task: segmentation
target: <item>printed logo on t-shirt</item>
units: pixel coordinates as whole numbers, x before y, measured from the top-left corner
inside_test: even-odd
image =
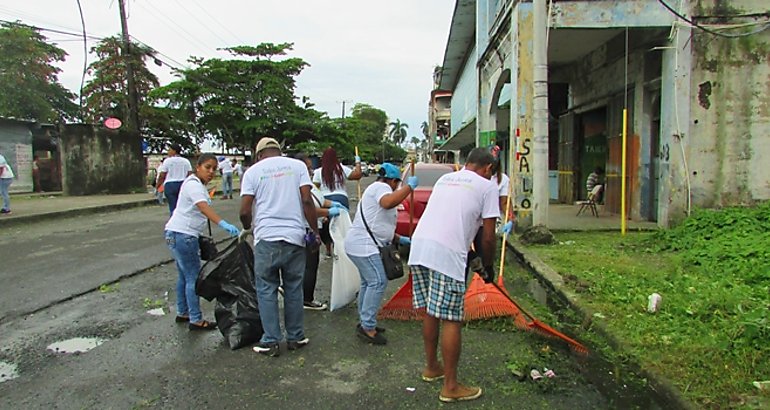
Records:
[[[280,178],[288,176],[292,176],[296,174],[295,173],[291,166],[285,165],[281,166],[266,168],[262,170],[263,174],[260,178],[260,180],[273,179]]]
[[[450,175],[448,174],[443,177],[437,182],[436,186],[442,185],[456,187],[465,188],[463,189],[473,190],[473,178],[467,176],[457,175]]]

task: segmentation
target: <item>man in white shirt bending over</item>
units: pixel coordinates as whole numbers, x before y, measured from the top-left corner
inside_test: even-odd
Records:
[[[442,176],[436,183],[425,210],[413,234],[409,260],[413,281],[413,304],[416,309],[427,309],[423,321],[423,339],[426,357],[426,365],[421,378],[426,381],[444,380],[439,399],[444,402],[472,400],[482,396],[481,387],[466,387],[457,382],[457,369],[461,348],[461,331],[463,322],[466,285],[465,271],[469,246],[483,221],[482,246],[484,270],[481,274],[486,282],[492,282],[494,274],[493,263],[495,251],[495,223],[500,214],[498,187],[490,180],[495,159],[487,148],[476,148],[470,152],[464,169]],[[438,362],[437,349],[440,326],[443,366]]]
[[[176,207],[179,193],[181,186],[184,181],[192,172],[192,167],[189,160],[183,157],[179,156],[182,150],[180,144],[172,144],[168,151],[168,157],[164,160],[159,168],[160,173],[158,179],[156,189],[163,187],[164,194],[168,202],[170,215],[172,215]]]
[[[293,350],[301,348],[308,344],[310,340],[304,335],[303,312],[303,279],[305,268],[305,246],[316,246],[320,244],[317,223],[317,215],[311,192],[312,185],[305,162],[281,156],[280,146],[274,138],[264,137],[258,143],[255,150],[258,162],[251,166],[245,173],[242,181],[240,219],[245,230],[253,227],[254,241],[254,259],[255,281],[259,310],[264,332],[260,342],[252,349],[258,353],[269,356],[279,356],[279,342],[283,340],[280,325],[278,301],[278,287],[282,285],[284,292],[284,319],[286,332],[287,348]],[[313,232],[306,235],[306,227]]]

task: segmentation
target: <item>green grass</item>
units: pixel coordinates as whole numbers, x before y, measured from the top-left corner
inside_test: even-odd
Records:
[[[629,353],[642,367],[669,378],[687,398],[702,408],[759,408],[770,405],[770,398],[751,385],[753,381],[770,379],[770,352],[768,319],[770,272],[757,272],[756,268],[766,262],[761,249],[770,250],[767,243],[760,247],[751,242],[756,237],[737,234],[733,237],[723,226],[721,233],[713,227],[708,231],[713,237],[726,236],[726,242],[749,241],[742,245],[759,258],[752,263],[745,255],[732,255],[724,249],[741,248],[741,244],[695,239],[701,233],[692,229],[659,233],[633,233],[623,238],[617,233],[564,233],[557,236],[561,244],[549,246],[533,246],[529,248],[564,277],[565,283],[577,293],[581,303],[598,313],[593,319],[600,321],[626,344]],[[663,298],[659,313],[651,314],[646,311],[648,295],[654,292],[661,294]],[[723,270],[715,271],[714,266],[724,266]],[[680,243],[686,244],[678,247],[668,245]],[[693,262],[693,255],[697,256],[699,263]]]

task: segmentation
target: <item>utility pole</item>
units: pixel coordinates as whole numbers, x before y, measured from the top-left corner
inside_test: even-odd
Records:
[[[133,62],[131,56],[131,51],[130,38],[128,32],[127,18],[125,8],[125,0],[118,0],[121,22],[123,47],[122,54],[126,67],[126,73],[128,92],[129,118],[129,129],[139,135],[139,131],[140,127],[138,111],[138,98],[135,81],[133,67]]]
[[[548,17],[547,13],[546,0],[533,0],[533,62],[534,66],[533,75],[533,135],[534,139],[533,150],[533,225],[542,225],[547,227],[548,223],[549,189],[548,164],[548,93],[547,28],[546,21]]]
[[[341,101],[337,101],[342,103],[342,114],[341,118],[344,119],[346,114],[346,108],[345,110],[346,103],[351,102],[353,101],[343,100]]]

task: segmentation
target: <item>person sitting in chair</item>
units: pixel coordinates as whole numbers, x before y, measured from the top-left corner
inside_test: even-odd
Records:
[[[591,174],[590,173],[586,181],[586,185],[587,193],[591,193],[595,186],[598,185],[603,184],[604,169],[598,165]],[[597,203],[601,203],[603,196],[603,189],[599,191],[597,197],[593,199]]]

